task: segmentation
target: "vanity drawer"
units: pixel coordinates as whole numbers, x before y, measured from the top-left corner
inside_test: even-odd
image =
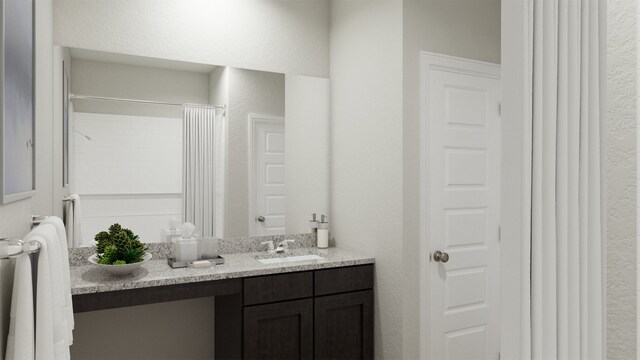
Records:
[[[315,271],[315,296],[317,296],[361,290],[373,289],[373,265],[362,265],[360,266],[345,267],[322,270]]]
[[[301,272],[248,278],[244,280],[244,306],[273,302],[304,298],[313,296],[313,273],[309,271],[307,272]]]

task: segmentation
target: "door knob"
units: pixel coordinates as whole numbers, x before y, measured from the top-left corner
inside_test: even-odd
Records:
[[[258,216],[257,219],[258,222],[263,222],[261,223],[265,222],[265,217],[263,216]]]
[[[433,255],[433,259],[437,262],[441,262],[444,263],[448,262],[449,258],[449,256],[446,252],[436,251],[435,251]]]

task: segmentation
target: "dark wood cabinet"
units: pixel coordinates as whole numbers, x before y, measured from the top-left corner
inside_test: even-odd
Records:
[[[371,290],[324,296],[314,298],[315,306],[314,325],[315,359],[373,359],[373,294]]]
[[[313,299],[308,299],[245,307],[244,312],[244,359],[313,359]]]
[[[248,278],[244,280],[244,305],[246,306],[290,300],[313,297],[313,271],[306,272],[298,272]]]
[[[317,296],[371,289],[373,288],[373,265],[363,265],[361,266],[356,266],[335,268],[315,271],[314,295]]]
[[[244,304],[243,359],[330,359],[334,360],[373,359],[373,265],[356,266],[255,277],[244,279]]]

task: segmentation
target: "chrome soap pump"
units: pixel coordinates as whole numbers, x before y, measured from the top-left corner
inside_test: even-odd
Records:
[[[316,216],[316,213],[313,213],[311,214],[312,218],[309,222],[309,231],[311,234],[315,234],[317,233],[318,223]]]

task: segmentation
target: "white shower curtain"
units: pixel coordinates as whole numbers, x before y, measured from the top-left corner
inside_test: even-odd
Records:
[[[222,120],[216,121],[216,111],[213,107],[195,106],[184,106],[183,113],[183,207],[183,220],[193,223],[197,228],[201,236],[207,237],[216,236],[216,181],[217,175],[216,171],[217,165],[216,125],[220,124]]]
[[[606,2],[595,0],[528,0],[529,50],[533,55],[529,67],[531,116],[531,137],[530,230],[530,291],[531,311],[526,326],[525,354],[535,359],[604,359],[604,258],[605,250],[602,167],[603,151],[602,135],[606,118],[604,110]]]

